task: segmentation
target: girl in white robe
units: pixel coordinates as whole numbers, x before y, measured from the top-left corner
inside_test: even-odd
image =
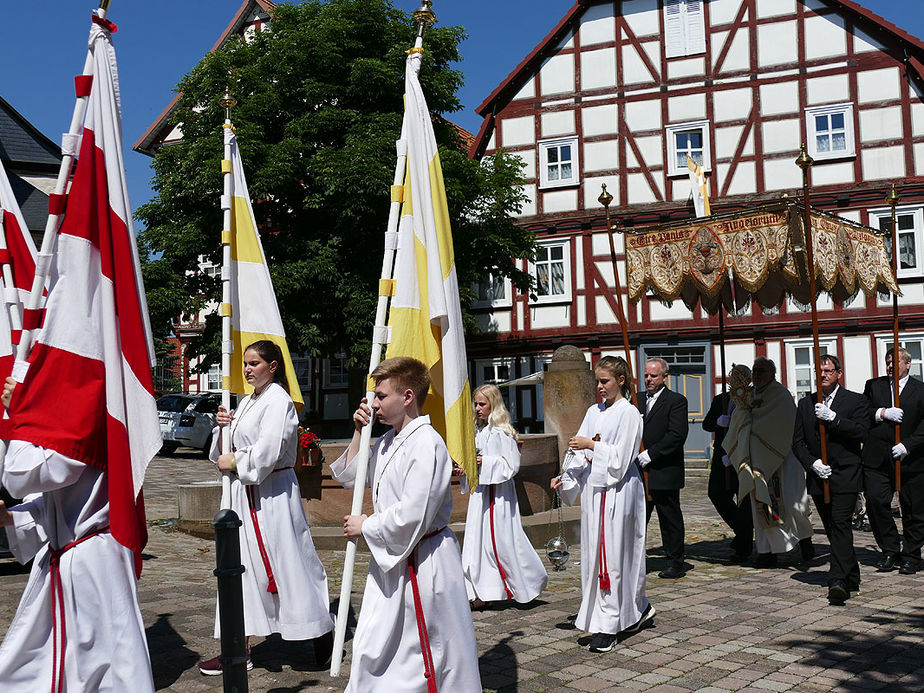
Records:
[[[34,557],[34,563],[16,615],[0,645],[0,691],[49,691],[61,662],[54,659],[55,641],[60,654],[62,635],[65,642],[63,668],[63,690],[109,693],[154,691],[149,654],[138,599],[133,553],[110,535],[107,473],[49,450],[19,441],[11,441],[6,456],[1,484],[15,496],[29,498],[0,516],[13,523],[6,527],[10,548],[23,564]],[[58,563],[64,617],[52,618],[52,577],[50,569],[52,549],[61,549],[84,537],[90,537],[61,553]]]
[[[254,393],[244,398],[230,419],[232,453],[219,454],[221,436],[216,426],[210,458],[222,469],[232,469],[231,507],[243,523],[240,532],[241,561],[246,570],[242,576],[245,636],[263,636],[278,632],[284,640],[322,639],[315,641],[315,656],[322,665],[329,657],[333,641],[326,572],[316,552],[302,506],[298,484],[293,468],[296,459],[298,422],[294,403],[280,381],[282,357],[274,343],[264,340],[247,347],[244,357],[245,376],[254,387]],[[200,663],[199,670],[206,674],[221,674],[220,662],[216,659]],[[216,608],[215,637],[220,637],[220,624]],[[220,424],[228,418],[222,407],[219,416]]]
[[[495,385],[483,385],[475,390],[473,395],[479,468],[478,484],[469,501],[462,557],[468,598],[475,603],[512,599],[520,603],[527,603],[539,596],[548,580],[545,568],[522,528],[514,478],[520,467],[520,455],[513,427],[499,390]],[[468,486],[463,482],[463,492]]]
[[[581,556],[582,602],[575,623],[576,627],[594,635],[590,643],[591,651],[606,652],[612,649],[618,636],[633,633],[651,621],[655,612],[645,594],[646,567],[645,554],[646,519],[644,486],[635,460],[640,450],[643,422],[640,414],[627,398],[631,387],[628,368],[624,359],[608,356],[600,360],[595,369],[598,391],[604,402],[588,409],[577,435],[569,440],[569,451],[561,476],[552,480],[552,489],[558,489],[563,502],[572,506],[581,494]]]

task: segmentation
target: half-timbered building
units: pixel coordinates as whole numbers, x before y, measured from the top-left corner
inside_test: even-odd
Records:
[[[476,110],[484,119],[471,151],[475,157],[503,148],[523,159],[528,199],[519,222],[537,231],[539,248],[534,262],[520,261],[538,280],[532,295],[522,294],[488,276],[479,290],[480,334],[469,341],[473,383],[508,381],[539,371],[559,344],[577,344],[594,363],[601,355],[622,353],[616,295],[603,207],[597,201],[604,183],[613,196],[612,221],[625,230],[694,216],[686,156],[704,166],[713,212],[739,209],[801,193],[802,172],[794,163],[804,142],[815,162],[811,169],[811,205],[873,227],[888,230],[891,210],[883,201],[892,182],[902,198],[897,208],[901,340],[914,356],[913,373],[921,377],[924,328],[924,43],[850,0],[579,0]],[[628,320],[636,364],[657,355],[671,362],[672,387],[686,393],[690,403],[689,456],[706,458],[710,439],[698,426],[720,381],[717,318],[677,302],[670,306],[650,297],[628,307]],[[728,364],[766,355],[777,363],[779,379],[798,397],[810,390],[814,382],[810,324],[805,307],[789,302],[767,311],[755,306],[744,315],[726,319]],[[862,389],[865,379],[881,374],[891,326],[891,298],[859,296],[847,304],[820,297],[821,348],[842,357],[848,388]],[[541,428],[541,385],[511,387],[511,404],[522,431]],[[622,237],[616,238],[624,289]]]

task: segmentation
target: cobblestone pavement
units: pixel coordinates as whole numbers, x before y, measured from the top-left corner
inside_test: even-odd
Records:
[[[548,590],[532,605],[472,613],[480,652],[480,669],[484,690],[509,692],[638,691],[676,692],[775,691],[924,691],[924,574],[908,576],[875,573],[876,549],[870,532],[856,533],[863,589],[843,607],[829,606],[824,594],[828,547],[816,517],[817,558],[806,566],[791,554],[773,571],[729,564],[725,528],[706,499],[705,476],[690,476],[682,498],[686,519],[689,573],[678,581],[664,581],[654,575],[664,566],[656,519],[652,520],[649,538],[648,595],[657,610],[654,626],[628,639],[608,654],[593,654],[585,647],[589,637],[571,625],[580,601],[578,547],[572,547],[572,561],[564,572],[552,572]],[[145,492],[151,529],[140,593],[157,690],[187,693],[221,690],[220,677],[202,677],[195,668],[196,660],[213,656],[218,650],[212,635],[215,601],[213,543],[177,532],[170,526],[176,515],[176,484],[212,478],[212,466],[202,458],[180,451],[174,458],[156,458],[149,470]],[[315,670],[310,643],[286,643],[275,637],[254,644],[252,655],[255,666],[249,677],[250,691],[341,691],[345,687],[351,644],[348,638],[343,678],[331,679],[326,670]],[[0,561],[0,636],[8,627],[26,580],[26,573],[12,561]],[[339,595],[343,551],[321,551],[332,597]],[[352,607],[358,609],[365,558],[361,552]]]

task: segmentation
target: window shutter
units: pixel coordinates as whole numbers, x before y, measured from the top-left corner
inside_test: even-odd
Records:
[[[664,0],[664,31],[665,53],[667,58],[682,56],[686,54],[685,47],[684,22],[682,0]]]
[[[686,0],[686,19],[685,23],[686,31],[686,55],[693,55],[704,53],[706,49],[705,38],[704,11],[702,0]]]

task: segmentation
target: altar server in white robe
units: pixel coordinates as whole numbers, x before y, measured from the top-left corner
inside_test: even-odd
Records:
[[[582,602],[575,623],[576,627],[594,634],[588,647],[594,652],[609,652],[620,638],[631,634],[650,624],[656,612],[645,595],[645,546],[646,524],[644,486],[635,460],[640,450],[643,422],[640,414],[627,398],[631,391],[631,380],[625,359],[608,356],[597,362],[595,373],[598,392],[603,402],[589,407],[577,435],[569,439],[569,450],[561,476],[552,480],[551,488],[558,489],[563,502],[572,505],[581,497],[581,556]]]
[[[261,340],[247,347],[244,356],[244,376],[255,392],[242,400],[232,417],[221,408],[217,418],[219,426],[214,430],[211,457],[220,470],[232,472],[231,507],[243,523],[240,533],[241,558],[245,571],[242,577],[245,632],[247,638],[279,633],[284,640],[314,640],[314,652],[317,665],[324,666],[331,655],[333,639],[326,572],[316,552],[302,506],[298,484],[293,468],[296,459],[298,422],[295,407],[288,393],[281,351],[272,341]],[[232,452],[219,454],[219,428],[230,424]],[[221,662],[217,658],[199,663],[200,672],[207,675],[221,675]],[[218,613],[216,609],[215,638],[220,637]],[[248,658],[247,669],[253,668]]]
[[[32,570],[15,616],[0,646],[0,691],[75,691],[153,693],[154,688],[144,626],[139,606],[133,552],[116,541],[109,532],[108,480],[106,472],[32,444],[14,440],[9,443],[1,483],[15,497],[27,498],[25,502],[7,510],[0,502],[0,526],[5,526],[12,552],[23,564],[34,558]],[[65,640],[63,662],[59,656]]]
[[[371,410],[364,399],[353,418],[356,429],[348,450],[330,467],[336,479],[349,488],[355,479],[355,465],[350,464],[359,450],[361,431],[372,415],[393,429],[376,442],[370,458],[368,474],[372,491],[373,515],[345,516],[344,533],[348,538],[364,537],[372,556],[353,644],[351,672],[347,691],[354,693],[425,693],[429,688],[448,693],[478,693],[482,691],[473,626],[467,599],[459,546],[448,525],[452,506],[450,484],[452,465],[445,443],[419,410],[429,389],[430,377],[426,366],[415,358],[399,357],[383,361],[371,374],[376,385]],[[415,608],[415,591],[421,608]]]
[[[540,558],[533,548],[522,527],[514,479],[520,467],[520,454],[514,429],[500,391],[496,386],[488,384],[475,389],[473,400],[479,468],[478,483],[469,500],[462,556],[468,597],[476,607],[488,602],[512,599],[519,603],[528,603],[537,597],[547,584],[548,576]],[[462,483],[463,492],[468,488],[467,482]]]

